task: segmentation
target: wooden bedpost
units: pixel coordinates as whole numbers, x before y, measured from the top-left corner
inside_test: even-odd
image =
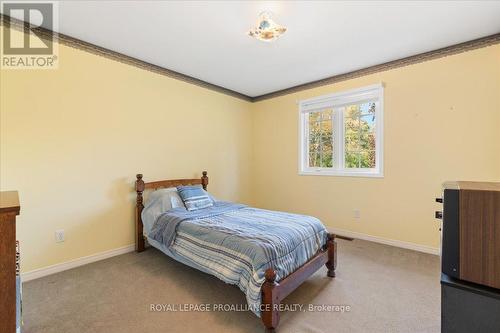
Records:
[[[203,171],[202,174],[201,180],[202,186],[205,191],[207,190],[207,186],[209,182],[209,178],[207,176],[207,171]]]
[[[262,287],[262,299],[261,316],[265,329],[265,333],[274,333],[279,323],[279,316],[280,318],[279,307],[280,301],[278,292],[279,288],[276,288],[280,285],[275,281],[276,277],[276,272],[270,268],[265,271],[265,281]]]
[[[328,269],[327,276],[332,278],[335,277],[335,271],[337,264],[337,244],[335,240],[335,235],[331,233],[329,233],[327,242],[328,260],[326,266]]]
[[[138,173],[136,176],[137,179],[135,183],[135,187],[137,195],[136,202],[136,252],[140,252],[144,251],[145,247],[145,242],[143,234],[143,225],[141,215],[143,208],[144,208],[143,203],[143,192],[145,188],[145,184],[143,180],[142,181],[143,175]]]

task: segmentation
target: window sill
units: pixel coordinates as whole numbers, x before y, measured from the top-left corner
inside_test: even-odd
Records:
[[[324,170],[303,170],[299,171],[299,175],[312,176],[329,176],[350,177],[373,178],[384,178],[383,172],[377,171],[356,171]]]

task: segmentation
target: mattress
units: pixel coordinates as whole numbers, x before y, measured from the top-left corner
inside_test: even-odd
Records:
[[[146,236],[150,244],[176,260],[206,273],[213,275],[227,283],[236,285],[245,293],[249,310],[260,316],[261,288],[265,280],[264,274],[266,269],[271,268],[277,272],[277,281],[286,277],[314,256],[326,243],[327,231],[318,219],[308,216],[260,209],[224,202],[218,202],[212,207],[190,212],[184,209],[173,209],[164,213],[153,222],[150,233]]]

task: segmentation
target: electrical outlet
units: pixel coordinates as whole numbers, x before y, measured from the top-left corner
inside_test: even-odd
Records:
[[[64,230],[62,229],[58,230],[56,230],[55,233],[55,240],[57,243],[64,242],[65,239],[64,234]]]
[[[358,209],[354,209],[353,212],[353,218],[358,219],[360,219],[360,210]]]

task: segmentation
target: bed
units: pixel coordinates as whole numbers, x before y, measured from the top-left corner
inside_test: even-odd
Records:
[[[326,264],[328,277],[335,277],[337,247],[334,234],[328,233],[319,220],[309,216],[259,209],[239,204],[215,200],[210,196],[211,206],[191,211],[179,206],[165,208],[153,200],[144,205],[144,194],[146,190],[157,191],[159,198],[166,189],[182,186],[198,185],[206,192],[209,181],[206,171],[202,171],[202,178],[164,180],[145,183],[142,174],[137,174],[135,188],[137,194],[136,203],[136,252],[144,251],[146,242],[174,259],[204,272],[215,276],[227,283],[236,285],[245,293],[249,309],[262,319],[266,332],[275,332],[279,322],[281,301],[300,285],[311,275]]]

